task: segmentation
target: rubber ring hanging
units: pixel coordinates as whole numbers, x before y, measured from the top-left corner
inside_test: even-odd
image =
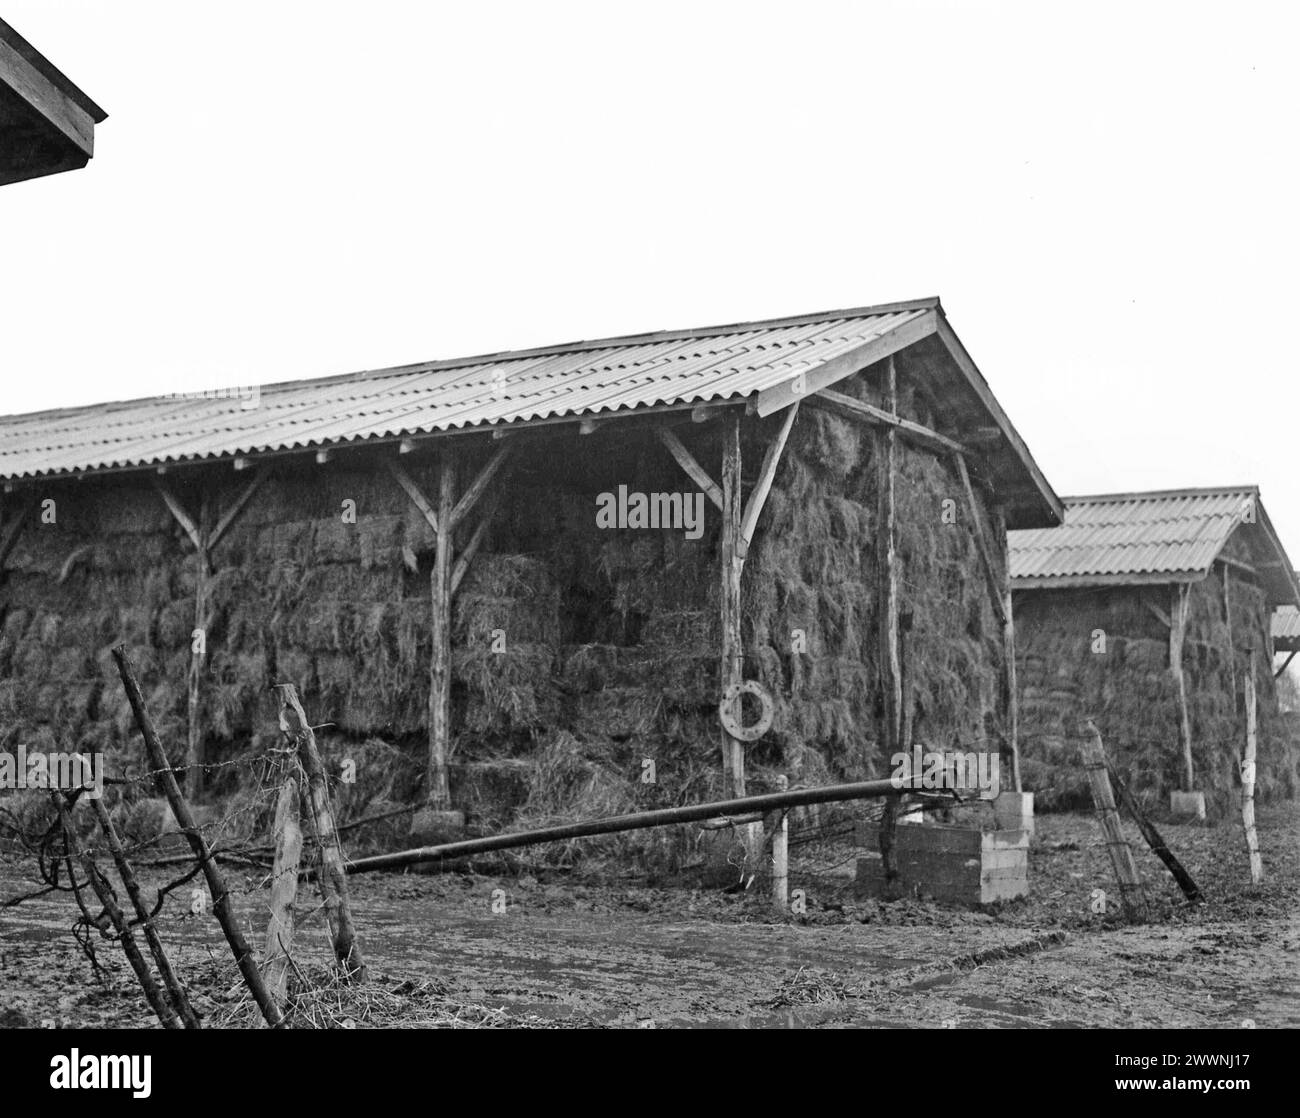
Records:
[[[728,686],[719,705],[719,716],[723,729],[729,736],[744,742],[752,742],[763,736],[771,727],[774,717],[774,704],[768,693],[757,681],[750,680]],[[758,721],[748,728],[740,724],[741,710],[740,699],[745,694],[753,695],[759,702],[762,710]]]

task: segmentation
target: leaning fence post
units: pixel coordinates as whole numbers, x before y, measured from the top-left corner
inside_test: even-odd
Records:
[[[1178,859],[1168,848],[1161,835],[1142,810],[1136,798],[1121,779],[1113,766],[1108,765],[1108,774],[1121,803],[1125,806],[1150,848],[1168,868],[1186,897],[1189,901],[1196,902],[1202,900],[1199,888]]]
[[[1255,885],[1261,884],[1263,877],[1262,864],[1256,828],[1254,799],[1256,774],[1257,738],[1257,701],[1255,656],[1252,650],[1249,674],[1245,681],[1246,719],[1246,736],[1244,757],[1241,766],[1242,794],[1242,821],[1249,858],[1251,882]]]
[[[314,734],[292,684],[278,684],[281,697],[280,724],[283,732],[295,742],[307,779],[316,834],[321,850],[321,871],[318,879],[336,956],[346,977],[365,982],[367,972],[356,937],[350,906],[341,846],[332,814],[325,771],[317,747]]]
[[[80,847],[78,855],[89,884],[97,896],[117,935],[120,944],[150,1007],[165,1029],[180,1029],[182,1025],[176,1014],[163,996],[140,952],[124,915],[116,902],[111,885],[103,876],[87,849]],[[55,792],[54,796],[60,819],[65,851],[71,859],[73,848],[76,844],[75,833],[62,792]]]
[[[1107,763],[1100,733],[1092,721],[1085,723],[1084,758],[1096,811],[1107,849],[1120,888],[1122,901],[1129,919],[1133,921],[1146,920],[1146,899],[1141,879],[1136,867],[1131,848],[1124,838],[1107,770]]]
[[[144,703],[140,688],[124,646],[120,645],[111,650],[145,745],[158,789],[168,801],[177,822],[201,867],[213,901],[213,910],[231,949],[244,981],[268,1024],[279,1029],[286,1024],[279,1010],[271,1001],[251,950],[236,923],[223,877],[181,791]]]
[[[107,842],[120,878],[131,902],[169,998],[187,1029],[197,1029],[202,1026],[191,1006],[187,996],[171,965],[148,908],[144,902],[138,882],[109,814],[100,798],[92,798],[90,802]]]

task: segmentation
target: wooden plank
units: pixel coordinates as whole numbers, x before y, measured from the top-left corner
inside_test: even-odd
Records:
[[[799,405],[795,403],[788,409],[783,423],[776,436],[767,446],[756,483],[746,503],[740,526],[737,549],[742,560],[746,557],[758,521],[774,481],[774,477],[797,415]]]
[[[11,44],[0,38],[0,81],[58,131],[65,141],[71,144],[88,160],[93,154],[94,120],[86,110],[77,104],[18,52]]]
[[[450,594],[454,597],[478,550],[482,540],[500,501],[500,492],[491,495],[482,510],[478,524],[466,545],[456,558],[451,577]]]
[[[1242,820],[1249,860],[1251,883],[1256,886],[1263,881],[1262,863],[1256,829],[1254,797],[1256,780],[1257,736],[1257,687],[1255,657],[1253,651],[1250,660],[1250,669],[1245,681],[1246,709],[1246,735],[1244,756],[1241,768],[1242,788]]]
[[[1144,607],[1155,616],[1158,621],[1167,629],[1171,628],[1173,623],[1171,616],[1153,602],[1143,597],[1139,599]]]
[[[656,430],[656,435],[669,451],[682,469],[709,498],[718,509],[725,512],[722,490],[713,481],[671,428],[663,427]]]
[[[385,462],[390,473],[424,517],[436,535],[441,538],[438,515],[419,487],[402,466],[393,461],[389,460]]]
[[[1178,718],[1178,730],[1183,759],[1185,791],[1194,791],[1194,768],[1190,719],[1185,676],[1183,668],[1183,653],[1190,596],[1190,585],[1183,583],[1173,585],[1170,611],[1171,619],[1169,647],[1169,666],[1175,684]]]
[[[991,601],[1000,624],[1006,626],[1008,619],[1003,598],[1003,590],[993,560],[989,544],[979,512],[979,506],[971,482],[964,455],[957,453],[953,457],[964,491],[968,512],[971,518],[973,531]]]
[[[435,550],[435,561],[430,577],[431,615],[431,649],[428,718],[429,743],[426,773],[426,793],[428,805],[438,811],[451,811],[448,764],[450,750],[451,716],[452,532],[438,532]],[[443,447],[440,456],[439,483],[439,522],[449,526],[454,519],[456,476],[456,460],[451,447]]]
[[[498,449],[480,471],[478,475],[457,502],[451,512],[449,519],[442,521],[448,525],[448,532],[453,533],[462,521],[472,510],[514,449],[514,443],[507,442]]]
[[[1280,668],[1275,671],[1274,676],[1275,679],[1280,678],[1282,674],[1286,671],[1292,661],[1300,650],[1300,649],[1292,649],[1289,653]]]
[[[202,553],[205,549],[205,543],[200,532],[199,528],[166,484],[154,477],[153,483],[173,516],[185,531],[196,551]]]
[[[1103,836],[1120,889],[1122,902],[1130,921],[1145,920],[1147,911],[1145,893],[1130,846],[1124,837],[1108,775],[1108,765],[1100,733],[1092,722],[1088,721],[1084,728],[1083,754],[1094,803]]]
[[[968,449],[961,443],[924,426],[833,390],[825,389],[815,395],[807,397],[809,403],[835,413],[843,418],[872,425],[892,427],[910,440],[942,453],[966,455]]]
[[[843,379],[888,358],[936,332],[941,321],[936,308],[926,310],[903,325],[895,327],[857,348],[814,367],[773,387],[759,392],[756,414],[765,417],[823,390]]]
[[[233,525],[266,479],[269,472],[264,470],[258,472],[249,484],[239,495],[233,504],[220,519],[207,542],[208,551],[215,548],[227,532]]]

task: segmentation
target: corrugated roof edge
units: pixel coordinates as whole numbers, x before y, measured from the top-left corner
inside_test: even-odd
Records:
[[[1065,503],[1091,501],[1109,501],[1134,500],[1146,498],[1156,499],[1245,493],[1254,497],[1258,515],[1256,526],[1262,529],[1282,564],[1291,590],[1293,603],[1300,607],[1300,573],[1293,567],[1263,503],[1259,485],[1199,487],[1168,490],[1084,496],[1067,496],[1060,499]],[[1033,590],[1058,588],[1067,589],[1072,581],[1082,585],[1081,580],[1087,580],[1088,585],[1118,584],[1129,576],[1119,575],[1034,575],[1012,579],[1013,589]],[[1234,529],[1225,535],[1225,543],[1244,521],[1245,509],[1236,513]],[[1198,578],[1208,574],[1223,549],[1219,550],[1206,568],[1200,571]],[[1180,581],[1173,574],[1161,576],[1163,581]]]
[[[1223,495],[1235,493],[1248,493],[1257,497],[1261,494],[1258,485],[1237,485],[1231,486],[1193,487],[1165,490],[1077,495],[1062,495],[1061,500],[1065,502],[1116,502],[1126,500],[1153,499],[1166,499],[1180,497]]]
[[[495,361],[513,360],[660,341],[720,335],[746,330],[796,325],[839,319],[869,317],[912,310],[942,309],[938,296],[909,301],[677,330],[664,330],[555,344],[516,350],[499,351],[454,358],[439,359],[374,369],[271,382],[257,385],[260,391],[269,392],[279,388],[300,388],[305,385],[328,385],[384,376],[464,367]],[[140,404],[170,398],[164,395],[151,395],[0,415],[0,419],[33,418],[59,414],[66,415],[112,407]]]

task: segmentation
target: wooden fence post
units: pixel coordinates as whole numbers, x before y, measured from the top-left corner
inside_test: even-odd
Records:
[[[286,775],[280,791],[274,822],[275,849],[271,885],[270,911],[263,954],[263,969],[268,985],[268,991],[278,1007],[283,1010],[287,994],[287,982],[295,918],[294,909],[297,893],[302,843],[302,836],[299,821],[299,784],[290,770]]]
[[[1179,861],[1168,848],[1161,835],[1143,811],[1132,793],[1112,766],[1108,765],[1108,774],[1120,800],[1138,827],[1148,845],[1167,867],[1189,901],[1196,902],[1202,900],[1199,888]]]
[[[1122,901],[1129,919],[1133,921],[1145,920],[1147,914],[1145,893],[1129,844],[1124,837],[1108,775],[1108,766],[1100,733],[1092,721],[1085,723],[1084,756],[1094,803],[1109,856],[1120,888]]]
[[[181,1021],[163,996],[145,962],[123,913],[116,902],[111,885],[98,869],[89,851],[83,848],[79,852],[78,856],[88,880],[116,933],[120,944],[150,1006],[160,1023],[167,1029],[181,1029]],[[60,818],[65,849],[70,861],[77,840],[63,794],[55,791],[54,798]]]
[[[772,900],[774,908],[779,912],[786,913],[788,906],[788,876],[789,872],[788,849],[788,834],[789,830],[788,813],[784,808],[766,815],[765,828],[771,837],[772,853]],[[777,778],[777,789],[784,792],[788,787],[788,778],[782,775]]]
[[[284,1027],[283,1016],[270,999],[253,955],[236,922],[223,877],[181,791],[144,703],[140,688],[124,646],[120,645],[111,650],[142,737],[158,789],[168,801],[177,822],[201,867],[213,901],[213,910],[226,938],[244,981],[268,1024],[276,1028]]]
[[[193,1010],[186,994],[170,963],[149,910],[143,899],[138,882],[108,812],[100,798],[91,798],[90,802],[107,842],[120,878],[131,902],[169,998],[185,1027],[189,1029],[201,1028],[200,1022]]]
[[[313,731],[298,698],[293,684],[278,684],[281,697],[280,723],[282,730],[294,741],[307,778],[315,832],[321,851],[321,871],[318,879],[336,957],[345,975],[351,980],[365,982],[367,971],[356,937],[350,906],[341,846],[331,808],[325,770],[318,751]]]
[[[1245,752],[1241,767],[1242,793],[1242,819],[1249,858],[1251,881],[1254,885],[1261,884],[1263,877],[1262,863],[1256,830],[1254,797],[1256,778],[1257,736],[1257,705],[1256,658],[1252,649],[1249,673],[1245,681],[1246,717],[1246,731]]]

